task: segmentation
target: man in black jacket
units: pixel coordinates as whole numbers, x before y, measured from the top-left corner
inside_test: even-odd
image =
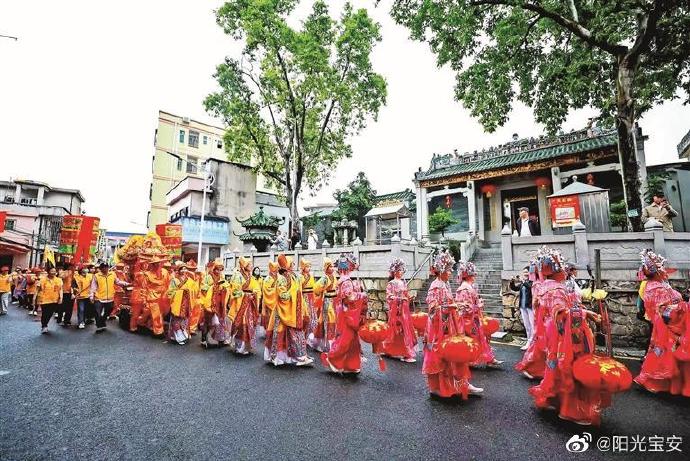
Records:
[[[520,309],[521,315],[526,332],[528,342],[520,349],[526,350],[533,340],[534,332],[534,312],[532,306],[532,282],[529,278],[529,267],[524,267],[521,275],[513,278],[510,283],[510,289],[514,291],[518,292],[518,305]]]
[[[518,235],[522,237],[529,236],[535,236],[540,235],[540,229],[538,224],[535,219],[530,219],[529,212],[529,208],[525,207],[518,208],[519,214],[519,218],[516,224],[516,228]]]

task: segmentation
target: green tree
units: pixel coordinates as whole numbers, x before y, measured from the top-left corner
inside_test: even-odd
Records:
[[[333,195],[338,204],[338,208],[334,212],[332,216],[335,221],[344,219],[357,221],[361,229],[364,222],[364,217],[368,211],[372,209],[375,205],[377,192],[373,188],[370,182],[364,172],[359,172],[354,180],[350,182],[347,188],[343,190],[337,189]]]
[[[670,174],[666,173],[658,173],[656,174],[650,174],[647,178],[647,188],[645,192],[645,198],[647,203],[649,204],[653,202],[653,196],[655,195],[664,193],[664,185],[666,180],[670,178]]]
[[[445,237],[445,231],[451,226],[460,222],[453,217],[450,209],[445,208],[439,205],[434,212],[430,215],[428,219],[429,227],[430,231],[435,233],[440,232],[443,237]]]
[[[616,126],[628,209],[638,211],[638,218],[630,218],[634,229],[641,230],[640,182],[635,146],[636,120],[654,104],[678,97],[680,88],[688,97],[690,89],[690,3],[685,0],[394,0],[392,10],[393,19],[409,28],[414,39],[428,41],[440,65],[448,65],[458,74],[455,95],[490,132],[506,122],[514,102],[520,101],[534,109],[536,119],[552,133],[561,126],[570,110],[590,106],[600,110],[602,118]]]
[[[386,101],[386,84],[384,78],[372,70],[370,55],[375,44],[381,40],[380,26],[370,18],[365,9],[354,10],[347,2],[338,21],[332,19],[325,1],[317,0],[299,30],[290,27],[287,19],[299,2],[295,0],[232,0],[224,3],[216,13],[217,22],[234,40],[245,40],[240,59],[229,57],[217,67],[215,75],[220,88],[205,99],[205,108],[213,115],[222,118],[227,126],[225,146],[229,159],[250,163],[274,185],[283,190],[293,221],[298,219],[297,200],[305,184],[314,191],[322,186],[340,160],[351,155],[350,138],[364,128],[369,119],[376,120],[379,109]]]

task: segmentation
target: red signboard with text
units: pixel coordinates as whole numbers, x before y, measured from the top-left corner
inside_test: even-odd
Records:
[[[5,228],[7,213],[6,211],[0,211],[0,233],[4,232]]]
[[[552,225],[554,228],[563,227],[570,227],[580,219],[580,212],[579,197],[576,195],[570,195],[568,196],[564,196],[549,198],[550,209],[551,213]]]

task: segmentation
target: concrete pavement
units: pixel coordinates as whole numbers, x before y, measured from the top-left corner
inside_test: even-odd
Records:
[[[196,338],[188,347],[166,344],[147,336],[128,334],[110,322],[108,332],[95,336],[93,326],[87,330],[66,329],[50,323],[51,335],[39,335],[40,325],[13,304],[9,315],[0,317],[0,460],[240,459],[328,459],[481,460],[608,459],[614,456],[591,447],[584,453],[571,454],[564,446],[573,435],[591,432],[595,441],[602,436],[683,436],[682,450],[690,452],[690,399],[649,394],[637,389],[615,397],[613,407],[604,412],[602,429],[586,428],[559,420],[554,413],[536,411],[526,390],[532,384],[511,369],[522,353],[515,347],[496,345],[499,358],[506,360],[503,370],[474,370],[474,384],[485,388],[485,396],[465,401],[440,401],[429,398],[419,362],[410,365],[389,360],[387,373],[379,372],[376,359],[371,356],[359,377],[344,378],[327,373],[319,364],[312,369],[274,368],[264,363],[261,350],[254,356],[239,357],[224,349],[203,351]],[[616,459],[674,459],[667,453],[631,453],[615,455]],[[639,367],[638,362],[628,362],[635,373]]]

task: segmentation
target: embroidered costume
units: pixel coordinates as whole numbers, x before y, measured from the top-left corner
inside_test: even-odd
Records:
[[[396,257],[390,265],[389,272],[393,279],[387,283],[386,296],[388,308],[388,321],[390,336],[383,344],[383,354],[408,362],[416,362],[416,346],[417,340],[411,317],[410,306],[411,297],[406,284],[402,278],[405,271],[405,262]]]

